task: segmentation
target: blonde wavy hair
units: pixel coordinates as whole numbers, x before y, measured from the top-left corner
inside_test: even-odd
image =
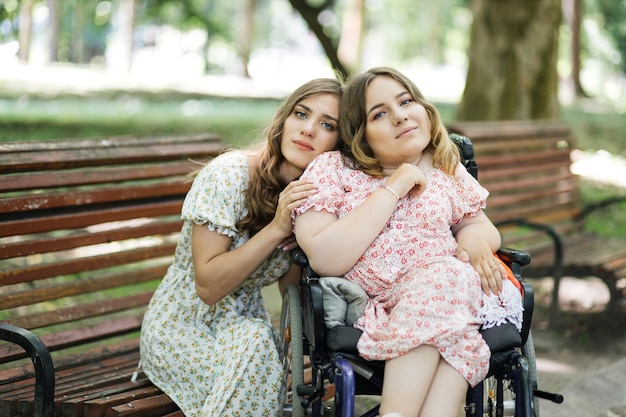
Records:
[[[310,81],[297,88],[281,105],[275,114],[271,123],[265,130],[263,135],[265,139],[255,160],[255,164],[250,167],[250,182],[245,194],[245,203],[249,213],[235,225],[240,230],[247,230],[251,237],[272,221],[275,214],[278,203],[279,194],[287,185],[278,172],[285,159],[281,151],[281,141],[285,121],[294,110],[295,106],[310,96],[321,94],[332,94],[341,99],[342,95],[342,86],[338,80],[329,78],[318,78]]]
[[[431,126],[431,140],[427,148],[434,150],[434,165],[450,175],[454,175],[455,170],[460,161],[460,155],[457,147],[449,137],[439,113],[435,107],[425,99],[421,92],[411,80],[397,70],[387,67],[376,67],[355,76],[345,85],[340,107],[339,120],[339,127],[341,142],[339,148],[347,164],[372,176],[377,177],[383,176],[382,168],[379,162],[375,157],[365,135],[366,125],[366,109],[365,98],[367,88],[375,78],[383,76],[391,78],[405,87],[415,101],[425,107],[429,117]]]

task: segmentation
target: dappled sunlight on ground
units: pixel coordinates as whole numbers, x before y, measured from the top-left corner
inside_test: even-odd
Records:
[[[572,365],[554,360],[543,358],[537,358],[536,363],[538,370],[542,372],[550,373],[571,374],[575,372],[575,369]]]

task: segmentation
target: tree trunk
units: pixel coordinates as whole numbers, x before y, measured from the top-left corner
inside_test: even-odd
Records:
[[[559,115],[557,61],[559,28],[561,21],[561,0],[473,0],[472,9],[474,20],[472,25],[469,58],[469,64],[465,89],[457,116],[457,120],[516,120],[554,118]]]
[[[85,26],[85,7],[84,0],[77,0],[73,12],[73,27],[71,41],[71,49],[70,58],[71,62],[80,63],[85,63],[85,51],[83,37]]]
[[[306,0],[289,0],[293,8],[298,11],[307,24],[309,28],[315,35],[319,41],[326,55],[335,71],[339,73],[340,77],[347,77],[349,73],[344,65],[339,59],[337,49],[337,39],[331,38],[324,32],[324,28],[320,23],[318,18],[320,13],[324,11],[326,7],[333,5],[333,0],[324,0],[321,5],[317,6],[309,5]]]
[[[20,8],[19,21],[18,46],[19,44],[18,57],[19,61],[23,63],[27,63],[30,55],[30,46],[32,34],[32,0],[24,0]]]
[[[337,55],[342,63],[352,71],[356,71],[360,65],[362,56],[362,39],[364,15],[364,0],[350,0],[345,12],[342,24],[342,28]]]
[[[120,5],[120,14],[121,20],[120,28],[121,43],[124,49],[126,71],[130,71],[132,68],[133,38],[133,33],[135,25],[135,9],[136,7],[135,0],[121,0]]]
[[[257,0],[245,0],[244,21],[241,27],[240,54],[242,60],[243,74],[246,77],[250,77],[248,70],[252,48],[252,44],[254,37],[254,18],[257,2]]]
[[[58,62],[58,42],[60,21],[58,2],[57,0],[47,0],[48,7],[49,13],[48,17],[49,33],[49,58],[50,62]]]
[[[574,90],[575,95],[578,97],[588,97],[582,86],[580,79],[581,62],[580,61],[581,39],[581,23],[583,11],[583,7],[582,0],[563,0],[563,6],[564,16],[571,30],[571,70],[570,77]]]

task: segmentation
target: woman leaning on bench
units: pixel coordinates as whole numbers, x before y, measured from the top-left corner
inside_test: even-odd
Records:
[[[214,159],[197,174],[182,208],[183,225],[173,263],[155,293],[146,312],[141,333],[141,367],[150,380],[171,398],[187,417],[200,416],[240,415],[279,416],[282,408],[282,365],[279,361],[274,332],[260,292],[262,287],[278,281],[281,289],[298,281],[300,271],[290,262],[289,251],[295,247],[290,214],[315,189],[310,183],[298,179],[309,162],[316,156],[335,147],[338,140],[338,112],[342,90],[339,82],[331,79],[316,79],[301,86],[284,101],[267,130],[265,143],[255,149],[228,152]]]

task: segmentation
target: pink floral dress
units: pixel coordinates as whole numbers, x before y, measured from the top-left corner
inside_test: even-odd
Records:
[[[476,215],[485,205],[488,192],[459,164],[454,178],[437,169],[426,171],[427,188],[418,198],[405,197],[398,202],[394,213],[380,234],[345,277],[363,287],[369,296],[365,312],[354,326],[364,331],[358,345],[359,354],[369,360],[385,360],[401,356],[419,345],[431,345],[436,347],[444,359],[449,363],[473,386],[485,378],[489,366],[490,350],[479,333],[481,322],[477,315],[483,301],[479,277],[471,265],[456,258],[456,241],[450,229],[464,217]],[[295,211],[296,216],[310,209],[327,211],[343,218],[383,185],[387,178],[374,178],[360,171],[346,167],[339,152],[328,152],[317,157],[309,166],[301,178],[314,182],[320,190]],[[350,245],[350,237],[346,236],[346,245]]]

